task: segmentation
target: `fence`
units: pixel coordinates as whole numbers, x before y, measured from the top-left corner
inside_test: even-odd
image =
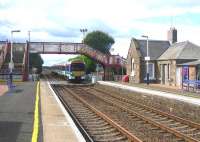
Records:
[[[184,80],[182,84],[182,89],[184,89],[188,91],[192,91],[191,90],[194,92],[199,92],[200,90],[200,80]]]

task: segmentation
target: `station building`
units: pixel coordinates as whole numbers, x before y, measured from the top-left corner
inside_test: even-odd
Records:
[[[149,78],[151,83],[156,83],[161,84],[181,87],[183,80],[187,79],[188,80],[200,80],[200,46],[194,44],[189,41],[177,42],[177,31],[175,28],[171,28],[168,32],[168,40],[149,40],[148,44],[149,46],[149,57],[150,57],[148,69],[149,73]],[[142,83],[146,82],[146,63],[145,58],[147,55],[147,40],[143,40],[132,38],[129,49],[127,59],[127,73],[130,77],[129,81],[132,83]]]

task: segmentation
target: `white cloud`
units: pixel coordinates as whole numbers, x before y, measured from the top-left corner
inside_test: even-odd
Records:
[[[24,42],[28,38],[27,31],[31,29],[31,40],[50,41],[63,41],[80,42],[82,37],[78,30],[81,28],[88,28],[89,31],[94,30],[104,30],[114,37],[116,42],[113,47],[115,48],[114,53],[119,53],[125,57],[128,51],[130,40],[133,37],[139,38],[143,34],[148,34],[151,39],[155,39],[166,40],[166,33],[170,26],[170,17],[168,22],[161,22],[157,23],[152,20],[156,17],[168,17],[172,16],[177,17],[180,15],[188,14],[200,14],[200,2],[196,0],[184,0],[180,1],[168,0],[127,0],[75,0],[23,0],[0,0],[0,22],[5,21],[10,24],[1,24],[0,28],[1,34],[5,35],[9,38],[11,29],[20,29],[21,33],[16,33],[15,38],[24,38]],[[189,40],[200,45],[200,41],[197,35],[199,32],[200,26],[194,24],[192,17],[177,22],[175,18],[174,26],[176,26],[178,30],[178,41]],[[150,21],[145,21],[145,19],[153,19]],[[67,32],[66,34],[60,32],[62,31]],[[53,34],[57,32],[59,34]]]

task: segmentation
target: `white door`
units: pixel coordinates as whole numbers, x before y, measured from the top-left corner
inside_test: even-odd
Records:
[[[181,86],[182,75],[181,74],[181,67],[177,67],[176,70],[176,86]]]

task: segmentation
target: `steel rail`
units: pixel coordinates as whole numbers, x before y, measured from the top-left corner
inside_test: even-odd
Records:
[[[71,110],[70,108],[63,98],[60,94],[59,92],[55,86],[51,85],[56,94],[62,103],[69,114],[78,128],[82,134],[86,141],[87,142],[94,142],[94,141],[87,132],[78,120],[75,115]]]
[[[115,103],[111,100],[107,99],[109,98],[105,99],[95,94],[91,93],[87,91],[87,93],[93,95],[102,100],[105,102],[106,102],[121,109],[134,115],[146,122],[147,122],[157,127],[170,133],[180,138],[189,142],[199,142],[199,141],[182,133],[181,133],[178,131],[164,125],[151,119],[147,118],[144,116],[138,113],[133,111],[126,107],[121,106],[116,103]],[[84,91],[86,91],[85,89]]]
[[[129,141],[134,142],[142,142],[141,140],[134,135],[118,124],[111,119],[107,116],[101,112],[99,111],[88,103],[83,99],[80,97],[75,94],[77,93],[75,93],[69,89],[65,87],[64,89],[72,95],[78,100],[81,102],[94,112],[99,116],[102,118],[111,125],[119,131],[128,138]]]
[[[148,110],[156,113],[162,115],[171,119],[173,119],[177,121],[181,121],[181,123],[188,125],[192,127],[194,127],[198,129],[200,129],[200,124],[194,122],[189,120],[187,120],[169,113],[161,111],[151,107],[145,106],[147,105],[140,104],[134,101],[126,99],[127,98],[123,98],[119,96],[114,95],[104,91],[97,88],[91,88],[97,91],[111,96],[117,99],[119,99],[123,101],[131,104],[136,105],[140,107],[142,107]]]

